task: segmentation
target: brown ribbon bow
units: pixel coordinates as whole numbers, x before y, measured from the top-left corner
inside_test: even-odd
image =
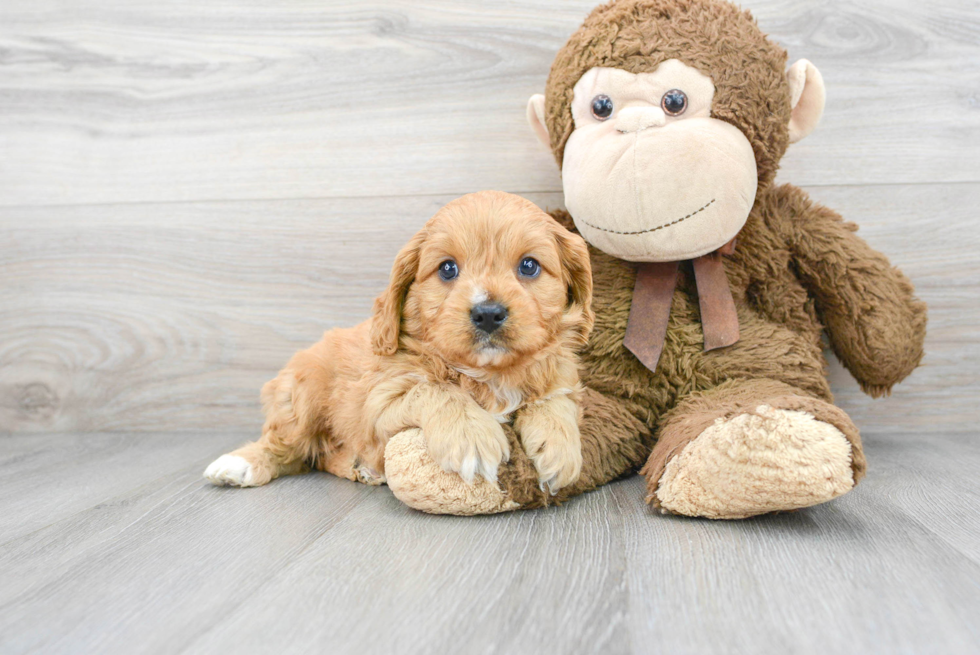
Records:
[[[651,371],[655,371],[664,346],[669,317],[680,261],[657,263],[642,263],[638,268],[624,342],[625,346]],[[735,252],[735,238],[720,249],[692,260],[698,293],[705,352],[737,343],[739,337],[739,323],[722,258]]]

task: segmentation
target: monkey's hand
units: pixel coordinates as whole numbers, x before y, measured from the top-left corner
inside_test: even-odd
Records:
[[[578,422],[579,418],[578,406],[568,394],[558,394],[529,405],[520,411],[514,424],[525,450],[538,472],[540,487],[553,495],[560,489],[576,481],[581,474],[583,463],[581,439]]]
[[[844,222],[839,215],[827,208],[812,202],[801,190],[787,185],[774,191],[781,196],[780,212],[784,218],[799,277],[815,298],[817,311],[828,335],[832,349],[868,394],[876,397],[886,394],[917,367],[922,358],[926,324],[926,306],[914,296],[914,288],[906,276],[855,234],[856,226]]]

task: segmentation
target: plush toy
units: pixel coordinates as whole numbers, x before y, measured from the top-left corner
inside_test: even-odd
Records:
[[[858,431],[846,413],[832,404],[821,336],[870,396],[883,396],[918,365],[922,356],[927,313],[907,278],[855,234],[856,227],[813,201],[796,186],[773,184],[778,165],[788,145],[811,133],[822,113],[825,92],[819,71],[805,59],[786,69],[786,52],[762,33],[749,13],[723,0],[619,0],[596,9],[556,56],[544,95],[530,99],[528,118],[561,167],[567,210],[553,216],[588,240],[593,264],[595,328],[583,356],[583,474],[577,483],[552,496],[540,489],[535,469],[511,433],[512,458],[499,473],[499,486],[482,481],[470,486],[433,464],[416,429],[395,436],[386,449],[386,477],[396,496],[412,507],[435,513],[474,514],[551,505],[640,469],[648,484],[647,501],[663,512],[715,518],[736,518],[815,505],[849,492],[865,473],[865,459]]]

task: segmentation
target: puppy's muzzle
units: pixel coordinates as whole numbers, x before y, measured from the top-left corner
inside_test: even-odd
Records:
[[[472,324],[476,327],[477,330],[488,335],[491,334],[504,324],[508,316],[508,312],[506,307],[500,303],[496,302],[482,302],[472,307],[470,315]]]

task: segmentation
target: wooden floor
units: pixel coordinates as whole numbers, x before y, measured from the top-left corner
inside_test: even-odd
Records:
[[[980,449],[973,434],[929,437],[893,434],[868,436],[867,453],[874,465],[868,480],[853,493],[827,505],[800,512],[736,522],[710,522],[653,515],[644,503],[640,478],[624,480],[556,508],[491,517],[435,517],[408,510],[385,487],[373,488],[318,473],[279,480],[261,489],[211,488],[200,476],[205,463],[239,440],[235,435],[123,433],[5,437],[0,470],[0,648],[3,653],[205,653],[228,652],[397,653],[976,653],[980,648],[980,495],[976,483]]]
[[[384,488],[366,488],[319,473],[244,491],[211,488],[200,477],[209,460],[259,433],[258,389],[295,352],[332,327],[360,322],[385,284],[394,253],[440,205],[463,193],[489,188],[516,192],[552,209],[563,203],[558,169],[524,122],[525,100],[543,89],[552,58],[597,0],[4,0],[0,5],[0,654],[23,653],[565,653],[980,653],[980,100],[980,8],[964,0],[741,0],[773,38],[819,67],[827,84],[827,109],[819,129],[787,152],[779,176],[861,225],[861,235],[909,274],[930,312],[924,364],[888,398],[871,401],[835,361],[830,367],[834,394],[865,435],[870,474],[854,492],[826,506],[786,515],[723,524],[650,515],[634,477],[554,509],[482,518],[431,517],[407,510]]]

